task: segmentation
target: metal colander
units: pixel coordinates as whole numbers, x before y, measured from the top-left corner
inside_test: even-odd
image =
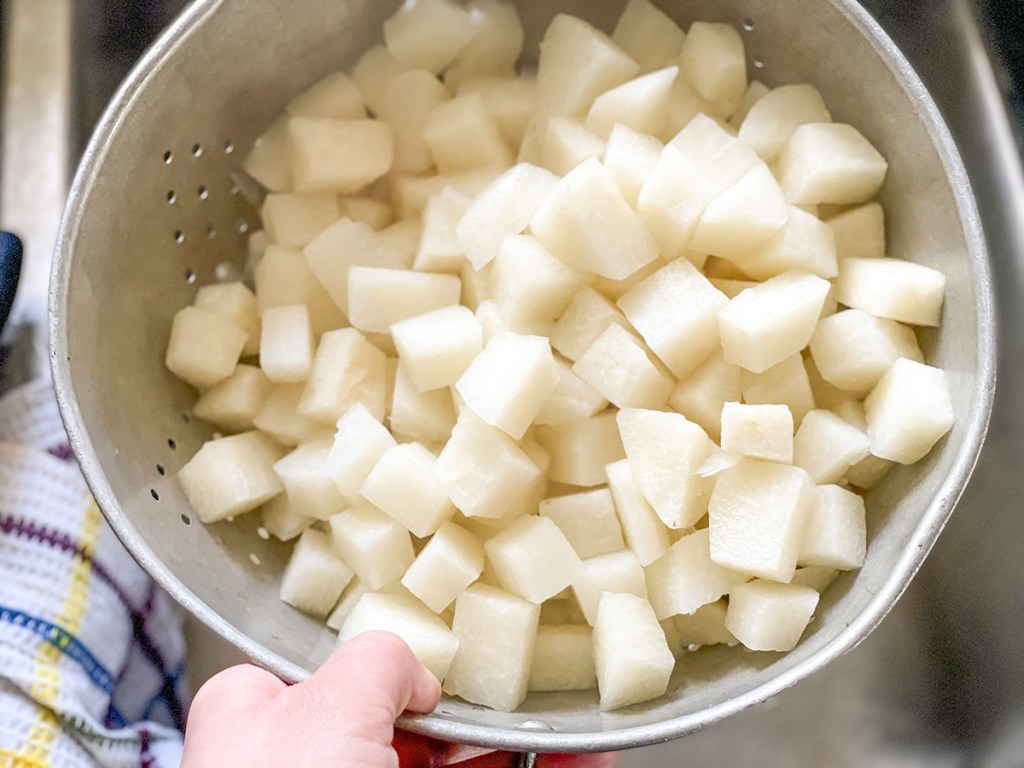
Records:
[[[330,71],[351,66],[380,36],[381,24],[399,4],[396,0],[303,0],[198,0],[156,43],[118,93],[84,155],[63,221],[51,287],[51,352],[56,388],[73,447],[102,510],[127,547],[154,578],[189,610],[264,667],[289,680],[304,679],[334,647],[335,633],[278,601],[278,583],[289,548],[256,536],[257,516],[207,527],[198,523],[175,479],[176,472],[212,432],[188,416],[196,393],[167,372],[163,360],[172,316],[224,267],[245,260],[247,233],[259,225],[250,184],[236,171],[254,139],[294,95]],[[596,693],[532,694],[520,711],[508,715],[445,697],[433,715],[404,718],[404,728],[441,738],[508,749],[551,752],[623,749],[676,738],[770,697],[856,645],[874,628],[906,587],[948,518],[976,460],[989,415],[994,383],[994,329],[989,271],[975,205],[959,157],[934,105],[910,66],[873,20],[851,0],[663,0],[659,5],[685,28],[694,19],[729,22],[744,32],[750,73],[770,85],[809,81],[821,90],[836,120],[854,123],[887,157],[891,169],[881,196],[887,215],[890,253],[941,269],[949,279],[942,329],[921,331],[927,361],[946,369],[957,421],[950,435],[919,465],[898,468],[869,496],[869,550],[863,569],[842,575],[825,594],[802,643],[789,654],[754,654],[719,646],[683,658],[664,698],[612,713],[599,713]],[[535,60],[539,38],[556,12],[572,12],[610,31],[625,0],[521,0],[517,4],[527,30],[526,60]]]

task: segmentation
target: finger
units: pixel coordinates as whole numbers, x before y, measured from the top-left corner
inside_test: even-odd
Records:
[[[219,672],[204,683],[196,694],[190,708],[190,713],[207,710],[216,711],[226,708],[240,709],[272,699],[287,688],[286,684],[274,675],[252,664],[241,664]]]

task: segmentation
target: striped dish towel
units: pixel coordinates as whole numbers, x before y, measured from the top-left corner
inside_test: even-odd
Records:
[[[74,463],[49,382],[38,381],[9,392],[0,402],[0,765],[30,768],[76,768],[90,766],[168,768],[179,765],[187,697],[181,611],[132,560],[107,525]]]

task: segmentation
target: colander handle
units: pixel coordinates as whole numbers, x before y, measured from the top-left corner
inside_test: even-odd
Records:
[[[14,301],[21,270],[23,250],[21,240],[11,233],[0,231],[0,330],[5,325]]]

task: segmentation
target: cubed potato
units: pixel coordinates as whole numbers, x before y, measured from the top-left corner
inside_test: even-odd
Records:
[[[421,67],[437,74],[451,64],[474,36],[476,29],[466,9],[452,0],[414,0],[402,5],[383,25],[383,32],[388,51],[398,60],[416,67]]]
[[[660,557],[670,546],[669,530],[640,492],[628,460],[607,464],[605,468],[609,487],[613,496],[626,543],[643,566],[648,565]]]
[[[611,493],[606,487],[595,490],[545,499],[540,503],[539,514],[552,520],[563,533],[579,557],[585,559],[612,552],[623,550],[625,545]]]
[[[851,466],[866,457],[870,451],[870,444],[867,434],[830,411],[814,410],[805,416],[794,438],[793,445],[793,464],[805,469],[816,483],[825,484],[837,482]]]
[[[513,711],[526,697],[541,607],[495,587],[477,584],[470,587],[457,598],[452,630],[459,640],[459,646],[444,684],[444,690],[449,694],[501,711]]]
[[[720,473],[709,503],[710,552],[712,560],[720,566],[752,576],[786,582],[792,577],[804,529],[814,498],[814,484],[807,472],[800,468],[768,463],[747,459]]]
[[[616,182],[623,196],[629,204],[635,208],[642,187],[656,167],[663,147],[656,137],[639,133],[624,125],[618,124],[613,127],[608,138],[603,157],[603,163]]]
[[[386,397],[385,354],[370,344],[356,329],[347,328],[322,334],[298,410],[300,414],[325,424],[334,425],[355,403],[362,403],[378,422],[383,419]]]
[[[648,601],[634,595],[606,593],[601,597],[593,632],[594,656],[600,694],[600,707],[603,712],[656,698],[666,692],[675,661],[664,634]]]
[[[816,407],[815,396],[801,355],[797,353],[759,374],[741,371],[740,384],[744,403],[753,405],[770,404],[785,404],[792,414],[795,426],[799,427],[805,415]]]
[[[865,408],[872,455],[902,464],[912,464],[925,456],[953,425],[954,417],[946,376],[942,370],[907,359],[900,359],[884,374],[875,388],[865,400]]]
[[[795,206],[788,206],[786,224],[783,229],[750,251],[742,254],[735,253],[730,256],[745,273],[756,280],[765,280],[790,271],[808,272],[827,279],[835,278],[839,272],[833,233],[829,227],[811,214]]]
[[[348,502],[354,502],[359,494],[359,490],[383,454],[397,443],[385,427],[359,402],[349,408],[337,422],[337,429],[329,458],[332,479],[337,489]]]
[[[487,108],[480,93],[468,93],[437,105],[431,112],[424,127],[423,138],[440,173],[445,174],[483,166],[505,169],[513,165],[514,157],[512,150]]]
[[[806,123],[797,128],[779,157],[777,171],[781,186],[789,201],[798,204],[854,204],[868,202],[879,190],[887,173],[887,161],[855,127],[846,124],[820,123]]]
[[[261,410],[271,390],[272,386],[263,372],[257,367],[245,365],[238,365],[232,374],[204,393],[190,410],[193,416],[213,424],[229,432],[240,432],[253,429],[253,421]]]
[[[706,513],[706,500],[703,496],[701,480],[693,474],[711,452],[713,444],[701,428],[677,413],[625,408],[616,415],[623,444],[636,485],[659,517],[671,529],[682,529],[693,525]]]
[[[606,481],[605,465],[625,458],[613,411],[606,411],[589,418],[538,428],[537,435],[541,443],[549,453],[551,462],[548,472],[550,480],[575,486],[588,487],[603,485]]]
[[[728,24],[701,22],[694,22],[690,27],[682,46],[679,61],[681,74],[703,98],[738,106],[747,88],[746,61],[743,42],[735,28]]]
[[[386,100],[387,84],[393,75],[416,68],[409,63],[396,60],[384,45],[376,45],[367,50],[356,63],[352,71],[352,78],[358,87],[364,102],[372,113],[379,115],[383,104]]]
[[[709,435],[716,440],[720,440],[722,408],[726,402],[738,401],[741,395],[739,367],[725,361],[721,353],[717,353],[686,378],[681,380],[672,393],[669,399],[670,407],[701,427]]]
[[[192,458],[179,470],[178,478],[193,510],[202,523],[208,524],[237,516],[255,509],[283,491],[283,487],[272,466],[284,453],[283,448],[261,432],[247,432],[242,434],[206,442]]]
[[[352,571],[333,551],[329,535],[316,530],[305,530],[295,546],[283,574],[279,593],[281,600],[303,612],[321,619],[325,619],[354,575]]]
[[[828,586],[840,575],[838,570],[824,567],[814,566],[806,566],[796,570],[790,584],[794,585],[811,587],[820,594]]]
[[[243,170],[270,192],[280,193],[292,191],[291,166],[289,154],[288,129],[289,115],[280,115],[255,141],[243,164]]]
[[[646,599],[648,594],[643,567],[634,552],[626,550],[596,556],[584,560],[582,574],[574,583],[572,588],[587,623],[593,627],[596,621],[600,599],[604,593],[631,594]]]
[[[628,331],[630,327],[623,314],[605,297],[590,288],[584,288],[576,293],[556,323],[551,333],[551,346],[572,362],[578,360],[613,322]]]
[[[641,72],[650,72],[661,68],[678,59],[686,35],[671,19],[648,0],[630,0],[618,20],[611,39],[639,64]]]
[[[459,303],[461,284],[458,276],[371,267],[355,266],[349,269],[348,292],[348,316],[354,327],[367,332],[387,332],[395,323],[445,307],[450,307]]]
[[[296,538],[313,524],[314,520],[295,511],[287,495],[282,493],[276,496],[265,504],[261,510],[261,519],[262,527],[271,535],[283,542],[291,541]]]
[[[833,231],[838,258],[883,258],[886,252],[886,242],[884,212],[881,205],[876,202],[870,202],[828,218],[826,222]]]
[[[573,372],[570,364],[558,355],[555,360],[559,381],[534,420],[534,424],[561,424],[591,417],[607,407],[608,401]]]
[[[836,485],[822,485],[815,489],[815,496],[803,535],[797,564],[804,566],[818,566],[842,570],[858,568],[863,565],[866,549],[865,505],[862,497]]]
[[[481,575],[484,563],[484,550],[479,540],[462,527],[446,521],[426,544],[400,582],[435,613],[441,613],[450,606],[461,593]]]
[[[533,602],[539,604],[570,586],[582,574],[582,566],[579,558],[561,530],[549,518],[530,515],[522,518],[483,544],[486,554],[504,588]]]
[[[291,248],[304,248],[329,226],[339,218],[340,213],[337,195],[333,193],[271,193],[266,196],[260,213],[263,224],[271,243]]]
[[[367,119],[351,120],[317,119],[305,117],[294,117],[288,122],[289,145],[293,184],[297,192],[331,192],[346,194],[358,192],[386,174],[391,168],[394,157],[394,139],[391,127],[387,123]]]
[[[540,320],[554,321],[565,309],[577,291],[589,282],[590,276],[568,267],[552,255],[533,237],[526,235],[511,235],[502,242],[491,273],[492,292],[505,320],[512,323]]]
[[[573,372],[608,400],[618,407],[659,408],[665,404],[674,384],[674,380],[654,362],[639,338],[612,322],[573,365]]]
[[[862,310],[872,315],[914,325],[939,326],[945,290],[946,275],[929,267],[895,258],[842,259],[837,282],[838,301],[845,306]]]
[[[817,89],[809,84],[782,85],[763,95],[751,108],[739,128],[739,138],[750,146],[766,162],[774,162],[789,142],[797,128],[808,123],[831,123],[832,117]]]
[[[722,567],[710,559],[709,529],[702,529],[679,539],[659,558],[645,568],[648,597],[657,617],[661,620],[680,614],[691,614],[702,606],[716,601],[728,593],[732,586],[746,581],[747,577]]]
[[[422,392],[454,384],[462,375],[482,349],[482,327],[469,309],[456,305],[442,308],[403,320],[391,326],[391,331],[404,370],[418,390]]]
[[[521,143],[534,113],[536,102],[536,80],[532,78],[514,77],[477,76],[461,80],[457,93],[461,95],[475,91],[480,93],[489,112],[507,140],[516,148]]]
[[[607,139],[616,124],[622,124],[640,133],[656,136],[661,134],[667,122],[672,87],[680,68],[676,66],[670,66],[638,77],[609,90],[597,97],[587,113],[586,124],[587,129],[602,139]]]
[[[448,91],[435,75],[425,69],[413,69],[395,74],[387,81],[377,116],[391,126],[394,138],[393,169],[404,172],[423,172],[433,167],[435,162],[423,135],[430,115],[437,106],[450,98]]]
[[[590,627],[583,626],[552,626],[541,624],[538,629],[528,687],[532,691],[559,691],[588,690],[596,687],[597,683]]]
[[[755,405],[726,402],[721,413],[721,446],[723,450],[742,454],[753,458],[789,464],[793,461],[793,447],[794,427],[792,414],[786,405],[776,404]]]
[[[606,147],[606,141],[594,133],[577,120],[558,117],[554,117],[548,123],[539,163],[557,176],[564,176],[588,159],[595,158],[599,160],[603,157]]]
[[[242,282],[213,283],[202,287],[197,293],[194,303],[196,308],[218,315],[246,332],[247,338],[241,354],[246,357],[258,354],[260,349],[260,317],[255,294]]]
[[[781,190],[767,166],[758,163],[731,187],[713,199],[706,208],[689,241],[689,247],[695,250],[727,258],[741,257],[783,230],[788,220],[788,207]]]
[[[754,105],[772,91],[765,84],[757,80],[751,80],[749,83],[739,106],[728,118],[728,123],[735,128],[739,130]]]
[[[795,647],[810,621],[818,602],[819,594],[809,587],[786,584],[777,584],[759,580],[734,587],[730,594],[730,600],[726,620],[726,628],[748,649],[762,651],[789,651]]]
[[[800,273],[786,273],[745,291],[722,307],[718,314],[720,335],[725,359],[755,373],[761,373],[803,349],[807,344],[813,332],[830,286],[828,282],[812,274]]]
[[[262,324],[260,350],[260,363],[263,371],[270,380],[279,383],[296,383],[306,381],[311,373],[314,351],[314,341],[308,309],[303,303],[269,308],[262,313]]]
[[[456,231],[457,224],[473,200],[451,187],[445,187],[439,194],[431,195],[423,211],[423,223],[413,267],[418,271],[451,273],[458,274],[466,262]]]
[[[416,387],[407,373],[403,364],[399,365],[396,371],[389,418],[389,424],[395,434],[426,443],[444,442],[448,439],[456,422],[456,417],[451,392],[447,387],[421,392]]]
[[[492,74],[504,75],[513,72],[521,54],[525,33],[515,6],[502,0],[471,0],[467,6],[470,20],[474,27],[474,33],[468,44],[462,49],[455,61],[446,73],[446,83],[454,71],[459,73],[460,84],[465,77]]]
[[[357,506],[333,516],[329,522],[335,550],[370,590],[376,590],[401,578],[415,559],[410,533],[400,523],[367,502],[361,502]]]
[[[196,387],[211,387],[226,379],[234,372],[246,342],[248,334],[233,323],[214,313],[193,307],[185,307],[176,313],[173,320],[165,360],[166,367],[177,377]]]
[[[322,423],[309,418],[299,413],[299,407],[305,387],[303,384],[285,384],[273,386],[266,398],[262,407],[253,420],[253,426],[266,433],[283,446],[295,446],[330,436],[330,429]]]
[[[349,75],[340,71],[329,74],[295,97],[286,105],[285,110],[291,116],[317,119],[356,120],[366,118],[366,111],[359,87]]]
[[[399,522],[418,538],[424,538],[433,534],[446,522],[451,519],[455,509],[448,497],[447,490],[435,473],[433,467],[437,457],[420,443],[408,443],[388,448],[378,461],[360,488],[360,495]]]
[[[684,377],[691,373],[711,356],[719,347],[717,312],[727,304],[727,300],[687,259],[677,259],[656,272],[620,298],[617,303],[627,318],[663,363],[678,377]]]
[[[259,314],[271,307],[299,304],[304,304],[308,309],[312,332],[318,336],[324,332],[342,327],[347,324],[344,315],[325,290],[313,272],[302,251],[270,245],[254,271],[254,280]]]
[[[296,513],[318,520],[326,520],[344,509],[345,501],[333,480],[330,457],[333,444],[331,438],[298,445],[293,451],[276,462],[273,467],[284,487],[292,508]]]
[[[704,605],[689,615],[677,615],[673,620],[677,634],[677,638],[681,646],[688,649],[693,646],[701,647],[719,644],[734,645],[738,642],[725,626],[725,621],[727,614],[727,603],[723,600]]]

